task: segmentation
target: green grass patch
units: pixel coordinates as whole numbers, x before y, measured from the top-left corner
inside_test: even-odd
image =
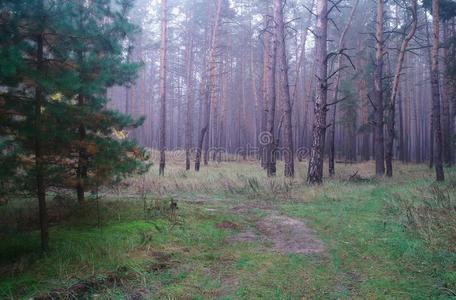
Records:
[[[73,291],[81,281],[90,287],[81,294],[81,298],[118,299],[137,297],[145,299],[417,299],[452,299],[456,285],[456,258],[448,230],[438,229],[436,222],[413,224],[419,221],[419,213],[426,207],[441,222],[454,215],[441,213],[446,207],[432,203],[433,173],[424,166],[399,166],[394,179],[372,179],[369,165],[337,166],[338,177],[327,181],[324,186],[310,187],[305,184],[305,165],[298,164],[297,179],[290,181],[280,176],[273,180],[268,179],[257,165],[236,163],[207,167],[200,175],[188,176],[174,165],[163,180],[152,174],[148,174],[149,183],[157,185],[162,192],[150,193],[150,203],[162,199],[165,208],[170,198],[178,200],[178,209],[174,216],[165,210],[150,214],[144,213],[144,203],[134,193],[135,186],[129,188],[132,197],[122,198],[122,194],[100,200],[101,227],[97,227],[98,217],[95,203],[75,208],[50,228],[52,251],[44,256],[39,253],[39,235],[33,227],[10,226],[1,236],[0,251],[0,299],[26,299],[53,291]],[[271,241],[259,232],[256,223],[273,211],[277,211],[303,221],[316,232],[325,245],[324,253],[306,255],[274,253]],[[35,201],[23,199],[0,208],[0,214],[18,222],[18,213],[34,207]],[[439,189],[455,194],[454,169],[447,169],[448,181]],[[232,237],[247,231],[258,234],[258,238],[248,242],[233,242]],[[416,215],[414,220],[408,217],[404,202]],[[362,179],[354,182],[349,179],[357,170]],[[425,224],[429,225],[429,232],[423,229]]]

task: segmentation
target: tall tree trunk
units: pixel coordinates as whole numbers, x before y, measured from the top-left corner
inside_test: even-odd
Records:
[[[435,146],[434,129],[434,119],[431,112],[430,125],[430,129],[429,150],[429,168],[433,169],[434,165],[434,150]],[[431,51],[432,44],[430,34],[429,26],[429,22],[427,16],[427,14],[425,14],[426,28],[426,34],[428,46],[429,46],[427,51],[429,71],[429,75],[431,76],[431,82],[432,80],[432,49]],[[431,84],[432,86],[432,81]]]
[[[362,134],[361,141],[362,139],[361,156],[362,160],[366,161],[370,160],[370,130],[367,130],[368,126],[370,126],[369,121],[369,106],[368,89],[366,79],[363,71],[357,84],[358,98],[361,99],[361,103],[360,107],[361,113],[361,124],[364,128]],[[366,61],[363,56],[359,55],[357,65],[365,65]]]
[[[78,204],[82,204],[85,200],[85,194],[84,181],[87,175],[87,155],[84,144],[84,141],[86,137],[86,129],[84,124],[80,124],[79,129],[79,140],[80,144],[78,156],[78,166],[76,171],[77,179],[77,184],[76,188]],[[78,106],[82,109],[84,105],[84,97],[81,93],[78,96]]]
[[[296,65],[296,69],[295,80],[291,97],[292,108],[297,103],[297,111],[302,111],[302,113],[296,115],[295,135],[295,148],[302,149],[304,145],[305,141],[303,132],[306,132],[307,118],[307,113],[308,103],[307,99],[306,86],[305,82],[311,82],[311,76],[309,76],[310,80],[305,77],[300,75],[305,73],[305,69],[304,65],[306,57],[307,41],[308,34],[310,25],[312,21],[313,14],[310,12],[305,24],[303,24],[301,37],[300,48],[300,52],[298,55],[299,49],[296,45],[296,58],[298,58]],[[302,85],[303,91],[303,97],[304,101],[302,103],[296,101],[298,93],[298,87]],[[304,153],[300,150],[296,151],[297,157],[300,162],[304,159]],[[316,0],[312,0],[311,4],[310,9],[313,9],[315,1]],[[303,125],[301,128],[301,120],[303,120]]]
[[[307,181],[310,184],[320,184],[323,180],[323,171],[324,147],[326,130],[327,98],[327,91],[328,87],[327,80],[327,31],[328,19],[327,0],[318,0],[316,13],[317,17],[315,42],[316,54],[316,73],[317,81],[316,98],[314,106],[314,115],[315,113],[312,135],[312,144],[309,163]]]
[[[456,88],[456,84],[453,84],[451,92],[451,98],[453,102],[451,111],[450,128],[450,134],[452,137],[452,143],[450,144],[451,156],[450,158],[453,165],[456,161],[456,156],[455,158],[456,150],[455,146],[456,140]],[[451,49],[449,61],[451,61],[451,68],[454,70],[456,67],[456,46],[453,42]],[[452,23],[451,36],[452,40],[456,38],[456,18],[453,18]]]
[[[229,73],[228,67],[227,58],[224,58],[222,63],[221,86],[221,106],[220,104],[221,109],[220,118],[218,127],[220,131],[218,138],[218,145],[223,149],[218,149],[217,153],[217,157],[216,159],[217,163],[220,163],[222,159],[222,155],[227,150],[227,146],[225,142],[224,144],[224,139],[226,136],[225,122],[227,113],[228,91],[228,71]]]
[[[439,0],[432,0],[433,32],[433,39],[431,57],[432,60],[431,69],[432,103],[432,115],[435,141],[434,157],[434,161],[436,173],[436,181],[444,181],[444,175],[442,159],[442,148],[443,144],[442,140],[442,136],[440,112],[440,102],[439,79],[439,71],[438,52],[440,44],[439,39],[440,30],[439,7]]]
[[[182,78],[184,76],[178,76],[177,81],[177,109],[176,128],[175,130],[177,134],[176,141],[176,143],[172,149],[181,149],[181,145],[183,129],[182,126],[183,122],[181,121],[182,119],[182,109],[185,103],[183,95]],[[179,66],[182,64],[181,59],[181,51],[178,51],[178,55],[177,64]]]
[[[376,170],[376,176],[383,176],[385,172],[384,155],[384,115],[383,92],[382,78],[383,74],[383,36],[384,8],[383,6],[384,0],[376,0],[377,5],[376,10],[376,51],[375,60],[374,83],[374,123],[375,121],[374,135]]]
[[[253,41],[250,44],[250,63],[249,68],[250,66],[251,86],[255,105],[254,108],[254,135],[255,133],[254,147],[258,149],[258,137],[260,133],[261,122],[260,99],[259,94],[258,96],[257,79],[256,68],[254,52],[254,46]],[[255,155],[261,159],[261,151]],[[252,25],[250,21],[250,32],[252,32]]]
[[[335,82],[334,92],[333,99],[333,104],[331,116],[331,123],[329,129],[329,173],[332,177],[335,173],[335,133],[336,121],[337,105],[341,73],[342,62],[343,56],[339,55],[336,60],[335,71],[337,72]],[[342,51],[345,46],[345,37],[352,24],[353,18],[357,8],[359,0],[357,0],[352,8],[349,18],[340,36],[338,45],[339,51]]]
[[[292,110],[289,85],[288,72],[288,64],[286,55],[285,30],[282,0],[274,0],[274,10],[275,34],[276,35],[275,39],[277,43],[277,56],[280,69],[280,76],[279,74],[280,82],[279,84],[280,88],[280,95],[282,99],[282,103],[284,116],[284,134],[283,143],[284,173],[285,177],[294,177],[294,149],[293,144],[292,121]]]
[[[409,32],[403,41],[399,52],[398,61],[396,66],[396,70],[393,82],[391,96],[390,100],[388,104],[388,113],[387,128],[388,136],[386,144],[386,152],[385,156],[386,166],[386,174],[389,178],[393,176],[393,168],[392,164],[393,156],[393,149],[395,134],[395,112],[396,100],[399,89],[399,86],[402,69],[403,64],[407,48],[410,41],[415,34],[417,27],[417,0],[412,0],[412,6],[411,10],[413,21]]]
[[[405,152],[404,133],[404,129],[403,110],[403,103],[402,105],[403,100],[399,89],[397,98],[398,96],[399,122],[399,157],[401,161],[401,162],[405,162]]]
[[[161,32],[160,55],[160,103],[161,107],[160,114],[160,152],[159,175],[164,176],[166,157],[165,159],[166,143],[166,91],[167,69],[166,65],[167,61],[167,0],[161,0]]]
[[[269,74],[270,60],[271,40],[269,30],[265,30],[263,37],[263,67],[262,90],[262,99],[263,109],[261,119],[261,131],[258,137],[260,146],[261,156],[261,164],[264,169],[267,169],[268,165],[267,155],[268,147],[268,140],[263,138],[268,136],[268,119],[270,106],[269,87],[269,81],[270,77]],[[269,25],[266,21],[266,27]]]
[[[216,57],[217,35],[220,22],[222,0],[217,0],[216,7],[215,17],[213,26],[212,31],[210,44],[209,57],[207,60],[206,72],[210,78],[206,78],[205,97],[206,102],[204,112],[205,118],[203,126],[201,130],[196,151],[195,170],[199,171],[200,167],[201,157],[203,146],[206,137],[205,154],[204,162],[207,164],[208,136],[209,127],[210,123],[210,113],[211,109],[212,101],[215,101],[216,87],[217,76],[216,75],[217,68],[216,61]]]
[[[311,76],[305,85],[304,100],[304,122],[302,130],[302,137],[304,146],[307,147],[312,143],[309,139],[310,135],[309,134],[309,124],[311,124],[313,116],[312,115],[311,103],[313,103],[313,95],[312,90],[313,92],[314,87],[317,83],[317,79]],[[311,66],[310,70],[310,74],[315,74],[317,67],[316,61],[314,60]]]
[[[207,87],[204,96],[204,113],[203,111],[204,117],[203,115],[204,121],[203,126],[201,129],[199,137],[196,151],[195,164],[195,171],[199,171],[200,169],[201,159],[204,141],[207,134],[209,127],[210,102],[209,89],[208,91]]]
[[[276,63],[277,43],[276,39],[275,34],[270,35],[270,39],[268,55],[268,59],[267,86],[267,103],[269,103],[268,115],[267,124],[267,131],[263,134],[262,139],[266,147],[266,155],[267,175],[270,177],[276,175],[276,155],[275,151],[276,147],[274,135],[275,135],[275,125],[276,103]],[[268,21],[268,28],[272,23],[273,29],[274,33],[276,25],[273,19]]]
[[[193,116],[194,96],[193,73],[193,20],[190,31],[188,34],[188,39],[186,53],[186,79],[187,89],[186,93],[187,103],[187,109],[185,134],[185,138],[186,146],[185,144],[186,154],[186,170],[190,170],[190,155],[193,138]]]
[[[240,82],[241,96],[240,98],[241,102],[239,107],[241,119],[240,117],[240,131],[241,137],[240,135],[242,146],[241,145],[242,152],[242,156],[243,160],[246,160],[247,152],[248,135],[247,116],[247,108],[246,91],[245,68],[245,60],[242,56],[240,63]]]
[[[85,190],[84,186],[87,175],[87,155],[86,150],[84,145],[84,141],[86,137],[86,129],[85,124],[81,123],[79,126],[79,143],[78,164],[76,172],[77,182],[76,190],[78,203],[81,204],[85,201]],[[83,4],[81,1],[78,3],[79,7],[79,26],[81,31],[83,28],[83,21],[84,15],[83,8]],[[83,94],[79,93],[77,98],[78,100],[78,105],[82,113],[85,103],[85,98]],[[84,62],[84,54],[82,50],[80,50],[77,55],[78,55],[78,63],[82,66]],[[85,74],[80,73],[79,76],[82,84],[85,84]]]
[[[46,252],[49,248],[49,241],[48,218],[46,204],[46,189],[44,181],[44,167],[43,156],[42,133],[42,112],[44,101],[43,89],[37,83],[35,91],[35,158],[37,193],[39,208],[39,214],[41,238],[41,249]],[[38,74],[43,74],[43,59],[44,61],[43,53],[44,49],[42,32],[36,36],[37,50],[36,64],[37,62],[36,70]],[[43,11],[43,0],[39,1],[39,9]]]
[[[451,116],[450,115],[451,108],[450,105],[450,98],[449,93],[450,89],[448,69],[449,59],[449,34],[448,21],[444,21],[443,26],[443,41],[444,45],[443,49],[442,82],[441,90],[442,92],[442,125],[443,147],[443,159],[445,163],[450,167],[452,163],[451,158],[451,148],[452,137],[450,129]]]

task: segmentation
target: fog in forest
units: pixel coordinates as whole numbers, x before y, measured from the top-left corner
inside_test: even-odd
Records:
[[[0,298],[11,299],[349,299],[357,298],[438,299],[456,297],[456,167],[456,0],[5,0],[0,2],[0,245]]]

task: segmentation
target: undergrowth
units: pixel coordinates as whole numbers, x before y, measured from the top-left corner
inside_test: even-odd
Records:
[[[394,179],[374,179],[373,163],[337,165],[337,176],[326,180],[325,185],[312,187],[305,185],[306,163],[297,163],[296,179],[284,179],[279,162],[277,178],[268,178],[255,161],[214,163],[197,173],[184,171],[181,163],[169,163],[164,179],[159,177],[155,167],[143,177],[131,179],[113,191],[106,191],[97,203],[92,201],[82,206],[49,194],[50,211],[56,215],[51,228],[51,253],[40,255],[36,218],[36,204],[34,199],[15,199],[0,207],[0,239],[0,299],[28,299],[32,297],[119,299],[357,299],[447,299],[455,296],[456,284],[455,228],[456,192],[455,169],[447,169],[448,181],[444,184],[433,184],[433,173],[424,166],[397,165]],[[271,251],[271,241],[260,239],[244,243],[231,243],[230,237],[244,231],[256,232],[256,223],[273,210],[301,219],[318,232],[327,250],[323,255],[284,255]]]

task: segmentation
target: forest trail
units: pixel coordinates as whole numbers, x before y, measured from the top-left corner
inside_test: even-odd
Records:
[[[306,225],[303,221],[275,213],[271,213],[257,224],[257,228],[267,237],[273,241],[275,250],[283,254],[303,254],[322,253],[325,248],[322,241],[317,236],[315,232]]]
[[[384,295],[384,299],[426,299],[449,295],[443,287],[455,285],[452,276],[456,258],[451,250],[438,255],[429,250],[427,242],[412,232],[404,211],[412,203],[423,206],[416,213],[430,210],[417,202],[417,195],[436,195],[431,170],[426,166],[403,166],[400,171],[404,175],[394,181],[373,179],[364,165],[347,165],[340,168],[338,178],[322,186],[310,187],[304,184],[303,174],[299,173],[293,182],[279,178],[269,179],[248,163],[212,165],[196,176],[183,176],[178,171],[161,181],[152,175],[146,178],[147,186],[167,193],[147,196],[153,211],[146,216],[144,202],[134,191],[140,186],[135,182],[115,197],[110,194],[100,200],[101,228],[97,228],[97,211],[95,201],[75,210],[74,214],[52,227],[53,249],[49,256],[39,258],[33,254],[37,244],[36,232],[27,230],[4,236],[6,243],[0,243],[0,258],[5,257],[9,262],[0,276],[0,298],[11,299],[33,298],[50,299],[49,295],[68,295],[81,294],[80,298],[115,299],[268,299],[364,299]],[[21,207],[4,207],[3,215],[8,216],[32,203],[24,202]],[[172,201],[177,201],[178,209],[172,213],[167,209]],[[348,180],[357,170],[364,180]],[[454,191],[453,185],[439,187],[444,191]],[[449,222],[448,215],[442,215],[442,221]],[[431,211],[436,215],[441,209],[437,207]],[[305,168],[301,165],[299,169],[304,174]]]
[[[243,230],[230,237],[229,241],[235,243],[262,241],[272,243],[274,251],[283,254],[305,254],[322,253],[325,251],[325,247],[315,231],[308,226],[304,221],[281,214],[278,210],[264,209],[260,207],[256,209],[262,214],[266,215],[258,221],[252,221],[248,229]],[[249,210],[241,207],[235,207],[234,210],[243,214],[248,214]],[[233,226],[225,226],[229,228],[233,228]]]
[[[282,213],[275,207],[254,199],[253,204],[233,205],[229,201],[225,205],[232,206],[227,212],[243,216],[248,222],[247,227],[231,236],[226,240],[231,243],[260,242],[272,243],[272,249],[277,252],[283,254],[307,254],[322,253],[326,250],[323,243],[316,232],[306,224],[306,221],[293,218]],[[217,205],[218,202],[205,197],[196,199],[184,198],[180,201],[204,206],[211,203],[210,207],[205,208],[207,211],[214,212],[226,209],[223,205]],[[239,229],[238,225],[227,220],[216,225],[218,229]]]

